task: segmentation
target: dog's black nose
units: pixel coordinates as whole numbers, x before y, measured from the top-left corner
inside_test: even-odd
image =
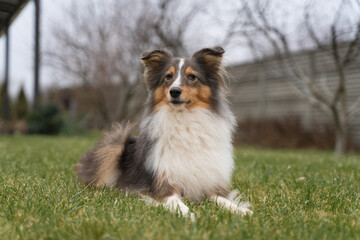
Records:
[[[177,87],[173,87],[170,89],[170,93],[171,97],[176,98],[180,96],[182,91],[181,92],[181,88]]]

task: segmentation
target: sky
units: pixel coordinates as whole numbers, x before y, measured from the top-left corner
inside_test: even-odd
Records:
[[[31,100],[33,89],[33,60],[34,56],[33,52],[34,40],[34,14],[35,10],[33,1],[30,1],[13,23],[10,28],[10,83],[9,90],[11,96],[15,96],[21,86],[24,86],[26,94]],[[72,0],[41,0],[42,13],[41,20],[41,46],[43,51],[51,42],[51,29],[54,24],[58,24],[63,22],[62,10],[64,5],[69,4]],[[208,23],[209,28],[207,30],[205,40],[198,43],[191,43],[194,48],[207,47],[214,45],[221,38],[223,33],[221,26],[232,20],[228,16],[223,15],[216,19],[212,19],[214,22],[218,20],[217,24]],[[248,51],[242,47],[239,46],[226,49],[225,58],[227,64],[232,64],[248,60],[251,58]],[[40,81],[42,89],[46,88],[51,85],[61,85],[61,83],[55,81],[52,75],[53,73],[48,66],[42,64],[41,71],[41,76]],[[0,37],[0,78],[2,82],[4,74],[5,46],[5,36]],[[337,5],[338,0],[326,1],[328,0],[319,0],[317,1],[327,3],[323,6],[330,8]],[[213,0],[218,6],[218,8],[227,7],[231,12],[231,4],[225,5],[222,0]],[[295,5],[303,0],[291,0]],[[235,2],[235,0],[227,0]],[[294,15],[292,19],[294,22]],[[201,45],[208,44],[205,46]]]

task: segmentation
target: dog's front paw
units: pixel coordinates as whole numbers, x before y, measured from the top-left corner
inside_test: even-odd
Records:
[[[196,220],[195,215],[194,213],[190,212],[189,211],[188,216],[191,221],[195,221]]]
[[[174,211],[175,211],[180,215],[185,218],[187,218],[191,220],[191,221],[195,221],[196,217],[195,219],[195,214],[191,212],[190,212],[189,208],[185,207],[187,208],[183,207],[179,207],[175,210],[171,210]]]
[[[250,217],[253,213],[254,212],[247,207],[250,207],[250,204],[246,202],[240,203],[233,203],[233,202],[225,206],[227,209],[235,214],[238,214],[242,216],[249,215]]]
[[[249,216],[253,215],[253,211],[246,207],[237,206],[233,211],[232,209],[230,210],[236,214],[240,214],[242,216],[249,215]]]
[[[248,215],[253,215],[253,211],[248,208],[252,205],[249,202],[245,201],[241,201],[241,197],[238,190],[233,190],[233,191],[229,193],[229,194],[226,198],[231,201],[233,205],[230,206],[234,207],[235,204],[237,206],[234,208],[234,212],[243,216]]]
[[[189,211],[191,210],[187,207],[181,206],[177,208],[178,213],[179,213],[183,216],[181,217],[186,217],[190,219],[191,221],[195,221],[195,214]]]
[[[237,212],[242,215],[245,216],[245,215],[249,215],[249,216],[253,215],[253,211],[248,208],[252,205],[248,202],[243,202],[238,201],[234,202],[236,206],[237,206],[236,211]]]
[[[189,219],[193,221],[195,220],[195,216],[186,205],[182,202],[181,198],[177,195],[172,195],[165,200],[163,204],[167,208],[171,211],[179,213],[181,216],[185,217],[189,217]]]
[[[213,196],[212,198],[218,205],[219,206],[232,212],[233,213],[238,214],[243,216],[246,215],[252,215],[253,213],[254,212],[249,209],[250,205],[251,207],[250,203],[246,202],[232,201],[226,198],[219,196]]]

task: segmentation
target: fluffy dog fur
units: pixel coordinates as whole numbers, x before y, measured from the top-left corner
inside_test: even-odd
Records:
[[[78,176],[84,183],[91,183],[97,186],[114,186],[118,188],[148,196],[155,201],[174,211],[179,211],[184,215],[192,215],[187,207],[182,201],[182,197],[188,197],[199,202],[205,195],[215,201],[221,206],[239,214],[252,214],[248,206],[232,200],[228,197],[233,165],[232,135],[235,123],[235,119],[229,108],[226,96],[224,77],[226,73],[221,63],[224,50],[220,47],[202,49],[194,53],[191,58],[175,58],[168,50],[158,50],[146,52],[141,55],[141,60],[145,67],[145,81],[149,94],[143,119],[140,125],[140,133],[138,137],[130,137],[131,125],[115,125],[94,148],[81,157],[77,166]]]

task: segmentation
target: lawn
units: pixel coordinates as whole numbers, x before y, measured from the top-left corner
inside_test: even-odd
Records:
[[[310,151],[270,150],[245,147],[236,149],[236,167],[233,178],[233,187],[239,189],[245,199],[252,203],[253,216],[241,217],[222,210],[213,203],[206,200],[198,205],[192,202],[185,202],[197,216],[194,222],[178,216],[158,207],[148,206],[136,196],[127,196],[122,192],[106,188],[100,189],[85,186],[76,180],[74,166],[80,155],[92,146],[98,136],[67,137],[15,136],[13,137],[0,137],[0,239],[291,239],[360,239],[360,156],[351,154],[342,158],[334,157],[331,152]]]

